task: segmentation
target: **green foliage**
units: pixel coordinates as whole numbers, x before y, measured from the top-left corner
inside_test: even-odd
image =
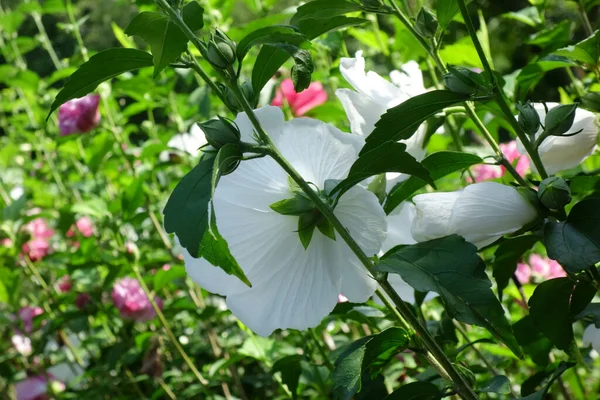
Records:
[[[503,292],[516,270],[519,261],[527,251],[528,251],[541,239],[533,235],[526,235],[506,240],[501,243],[496,250],[494,254],[493,271],[493,275],[497,285],[499,298],[502,300]]]
[[[440,390],[434,384],[427,382],[414,382],[402,386],[385,398],[385,400],[437,400],[441,398]]]

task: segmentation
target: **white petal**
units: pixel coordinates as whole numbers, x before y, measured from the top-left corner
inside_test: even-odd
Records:
[[[406,99],[406,95],[397,87],[380,76],[376,73],[372,71],[365,73],[365,61],[362,55],[362,51],[357,51],[354,58],[340,58],[340,71],[348,83],[354,87],[358,92],[367,96],[387,108],[397,104]]]
[[[493,242],[505,234],[515,232],[536,218],[537,214],[535,208],[528,202],[512,187],[494,182],[483,182],[467,186],[460,194],[453,208],[450,223],[452,231],[462,236],[468,241],[480,248]]]
[[[386,106],[379,103],[367,96],[349,89],[337,89],[336,95],[342,104],[350,123],[351,131],[355,135],[368,136],[374,129],[374,125],[386,111]]]
[[[417,161],[421,161],[425,156],[426,152],[424,148],[424,141],[426,137],[427,130],[425,124],[422,124],[413,135],[408,139],[398,141],[401,143],[403,143],[407,145],[406,151],[414,157]]]
[[[459,196],[459,192],[438,192],[434,193],[429,193],[418,195],[413,198],[416,208],[416,216],[413,222],[411,231],[414,239],[419,242],[426,241],[446,236],[453,233],[450,224],[450,219],[454,205]]]
[[[382,246],[382,252],[384,253],[396,246],[405,244],[406,245],[418,243],[413,237],[411,231],[412,223],[415,218],[417,213],[415,205],[410,202],[404,202],[399,206],[397,207],[388,215],[387,220],[388,229],[386,238]]]
[[[345,251],[346,256],[349,260],[348,264],[343,266],[340,271],[342,278],[342,283],[340,291],[350,302],[361,303],[366,302],[374,293],[377,287],[377,282],[373,277],[371,273],[369,273],[360,261],[352,252],[348,247]],[[345,243],[343,245],[347,247]]]
[[[191,128],[190,133],[183,133],[175,135],[171,138],[167,144],[168,147],[174,148],[192,155],[196,155],[199,154],[198,149],[208,143],[207,142],[204,134],[200,127],[196,124],[193,124]]]
[[[401,66],[402,71],[395,70],[391,71],[390,76],[391,81],[403,91],[407,96],[412,97],[417,96],[426,92],[424,85],[422,71],[421,71],[418,63],[414,61],[410,61]]]
[[[274,140],[283,132],[284,116],[282,111],[279,107],[271,106],[265,106],[254,110],[256,116],[265,132],[268,133],[272,140]],[[241,140],[245,142],[254,143],[255,129],[245,112],[243,112],[238,114],[235,120],[241,134]]]
[[[186,272],[194,282],[209,292],[225,296],[237,291],[243,290],[245,286],[237,277],[227,274],[220,268],[214,266],[202,258],[197,259],[192,257],[186,249],[183,249],[183,253]]]
[[[593,349],[600,353],[600,329],[596,328],[594,324],[589,324],[584,331],[582,341],[584,345],[592,345]]]

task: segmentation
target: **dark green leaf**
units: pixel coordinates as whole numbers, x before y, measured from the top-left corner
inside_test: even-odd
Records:
[[[362,18],[348,17],[341,15],[323,18],[309,18],[300,20],[292,24],[298,27],[301,33],[311,40],[326,33],[336,30],[338,30],[349,27],[356,26],[366,23],[368,20]]]
[[[414,382],[402,386],[386,397],[385,400],[438,400],[442,398],[442,394],[436,385],[428,382]]]
[[[432,180],[434,181],[454,172],[462,170],[476,164],[482,163],[484,161],[478,156],[466,153],[446,151],[442,151],[428,155],[420,164],[429,171]],[[409,177],[411,178],[397,184],[390,192],[384,206],[384,211],[388,214],[392,211],[405,200],[418,190],[427,185],[427,182],[416,177]]]
[[[158,269],[154,277],[153,284],[153,288],[155,292],[159,291],[168,284],[176,279],[185,278],[186,274],[185,268],[178,266],[173,266],[167,270]]]
[[[204,154],[201,158],[199,164],[186,175],[177,185],[171,195],[163,211],[165,228],[168,233],[175,233],[183,247],[187,249],[193,257],[198,257],[198,251],[200,243],[208,226],[208,212],[211,195],[213,164],[215,160],[214,155]]]
[[[387,142],[393,142],[411,137],[425,120],[437,112],[455,104],[461,102],[468,100],[470,96],[464,94],[441,90],[435,90],[412,98],[388,110],[375,125],[375,130],[366,138],[366,143],[361,152],[361,154],[368,152]]]
[[[541,366],[546,366],[549,362],[549,354],[553,347],[552,343],[534,324],[530,315],[527,315],[513,325],[513,331],[518,342],[521,346],[525,354],[529,355],[534,363]]]
[[[498,375],[493,378],[488,382],[486,383],[484,387],[478,390],[480,392],[493,393],[504,394],[508,394],[511,392],[510,385],[510,379],[503,375]]]
[[[434,184],[427,169],[417,161],[413,156],[406,152],[406,143],[390,142],[382,145],[368,152],[361,152],[361,154],[351,167],[347,178],[342,181],[333,191],[333,193],[340,191],[340,195],[344,193],[353,186],[369,177],[388,172],[404,173],[418,178],[434,186]]]
[[[439,24],[443,31],[453,19],[460,11],[457,0],[438,0],[436,3],[436,12]],[[468,0],[464,3],[468,4],[473,0]]]
[[[78,70],[73,73],[62,89],[57,95],[50,108],[49,114],[46,119],[62,104],[69,100],[82,97],[91,92],[101,83],[107,80],[126,72],[153,65],[152,57],[149,53],[135,49],[119,48],[114,48],[105,50],[93,56],[85,63],[80,66]]]
[[[299,238],[305,250],[307,249],[311,241],[320,216],[319,214],[311,211],[312,212],[306,212],[299,216],[298,221],[298,232]]]
[[[292,68],[292,79],[294,86],[294,90],[298,93],[306,89],[310,85],[311,79],[311,75],[314,70],[314,64],[310,52],[292,45],[283,43],[277,43],[273,44],[267,44],[266,47],[271,47],[279,49],[283,51],[293,58],[295,64]],[[255,70],[257,67],[255,64]]]
[[[509,239],[501,243],[494,254],[493,271],[493,275],[496,281],[498,288],[498,294],[501,301],[502,299],[503,291],[507,286],[509,282],[516,270],[517,264],[525,252],[531,249],[536,242],[540,240],[538,236],[528,235]]]
[[[597,68],[596,65],[600,56],[600,31],[595,31],[590,37],[574,45],[561,49],[555,51],[554,54],[565,57],[584,64],[592,68]]]
[[[560,376],[567,370],[575,366],[577,363],[565,362],[560,362],[560,363],[548,382],[545,387],[534,393],[528,396],[523,398],[522,400],[544,400],[549,389],[556,379]]]
[[[578,104],[561,104],[549,110],[545,118],[545,131],[549,133],[550,135],[559,136],[569,131],[573,124]]]
[[[340,399],[348,400],[361,390],[364,383],[372,380],[379,375],[382,369],[396,353],[404,349],[408,346],[409,338],[407,332],[400,328],[392,327],[374,335],[364,337],[350,344],[338,358],[335,363],[335,367],[332,376],[335,398]]]
[[[280,25],[276,25],[258,29],[250,33],[239,42],[236,49],[238,60],[243,60],[249,50],[254,46],[265,44],[288,44],[300,48],[307,49],[311,47],[309,40],[305,36],[300,33],[298,29],[292,26]]]
[[[414,289],[420,291],[433,291],[440,295],[450,316],[466,323],[484,327],[498,339],[504,342],[518,357],[523,356],[504,313],[503,308],[491,289],[491,283],[485,272],[485,264],[478,255],[476,247],[456,234],[442,238],[412,245],[397,247],[388,252],[374,268],[378,271],[396,273]]]
[[[306,3],[297,8],[296,13],[290,20],[290,24],[296,26],[301,21],[306,19],[325,18],[329,18],[346,14],[352,12],[361,11],[362,7],[358,4],[347,0],[314,0]]]
[[[563,46],[569,42],[572,21],[568,20],[565,20],[550,28],[542,30],[533,35],[527,42],[529,44],[538,46],[544,49],[548,52]]]
[[[571,67],[576,65],[574,62],[565,57],[551,55],[533,63],[528,65],[520,71],[516,78],[517,90],[515,91],[517,99],[524,100],[528,97],[529,92],[534,89],[543,78],[546,72],[557,69]]]
[[[600,261],[600,198],[590,198],[579,202],[572,209],[566,221],[561,223],[553,222],[547,222],[544,228],[544,237],[549,257],[559,262],[567,271],[575,273],[588,268]]]
[[[586,109],[590,110],[594,112],[600,112],[600,92],[587,92],[581,99],[581,106]]]
[[[281,377],[282,381],[288,388],[292,394],[293,399],[297,399],[297,390],[301,372],[301,367],[300,362],[304,357],[300,355],[291,355],[278,360],[274,363],[271,371],[272,373],[281,372]]]
[[[182,53],[186,50],[188,40],[184,33],[171,21],[167,15],[156,12],[142,12],[134,17],[125,30],[124,33],[130,36],[135,35],[140,37],[150,46],[154,62],[154,78],[161,71],[171,63],[177,60]],[[183,12],[183,16],[186,23],[192,30],[197,30],[202,28],[203,24],[203,9],[197,2],[193,1],[185,5]]]

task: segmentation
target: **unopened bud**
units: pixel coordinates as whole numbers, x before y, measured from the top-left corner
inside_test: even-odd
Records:
[[[436,33],[438,29],[439,24],[435,15],[424,7],[419,11],[419,14],[417,15],[415,28],[419,34],[426,38],[432,38]]]
[[[240,140],[240,132],[234,124],[225,118],[219,117],[216,119],[212,119],[199,125],[205,134],[207,142],[216,149],[219,149],[226,144],[231,143],[238,143]]]
[[[535,135],[539,129],[540,125],[540,118],[538,113],[534,107],[531,103],[527,102],[528,103],[521,104],[516,107],[519,109],[518,122],[519,124],[528,135]]]
[[[444,83],[451,91],[459,93],[472,95],[475,94],[485,94],[490,92],[490,86],[484,77],[484,76],[469,69],[465,68],[455,68],[451,66],[447,66],[449,71],[444,77]]]
[[[566,182],[562,179],[557,177],[551,177],[542,181],[539,186],[538,192],[538,196],[542,204],[550,210],[558,210],[563,208],[563,207],[571,202],[571,194],[570,189]]]
[[[225,69],[230,66],[233,65],[236,59],[236,48],[235,44],[226,34],[219,30],[216,30],[214,34],[212,34],[207,47],[207,60],[214,66],[221,69]]]

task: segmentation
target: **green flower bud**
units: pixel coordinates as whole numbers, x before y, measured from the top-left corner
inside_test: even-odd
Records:
[[[564,134],[570,130],[573,124],[578,104],[576,102],[575,104],[559,105],[549,110],[545,119],[545,131],[547,135],[560,136]]]
[[[216,119],[212,119],[199,125],[205,134],[207,142],[216,149],[219,149],[226,144],[231,143],[238,143],[240,140],[240,132],[234,124],[225,118],[219,117]]]
[[[532,136],[536,134],[540,126],[540,118],[538,113],[530,102],[522,104],[516,106],[519,110],[518,121],[519,125],[523,128],[526,133]]]
[[[424,7],[419,11],[419,14],[417,15],[415,28],[417,32],[426,38],[432,38],[436,33],[438,29],[439,24],[435,15]]]
[[[241,89],[243,94],[250,104],[253,109],[257,106],[258,100],[255,94],[254,90],[250,81],[246,81],[241,85]]]
[[[455,68],[451,66],[447,66],[449,71],[444,77],[444,83],[450,90],[454,92],[473,95],[476,94],[485,94],[490,92],[490,86],[484,77],[484,76],[469,69],[465,68]]]
[[[224,33],[218,29],[212,35],[207,47],[207,60],[214,66],[221,69],[225,69],[230,66],[233,65],[236,59],[236,44]]]
[[[538,192],[538,196],[542,204],[550,210],[558,210],[563,208],[563,207],[571,202],[571,194],[569,186],[563,179],[556,177],[551,177],[542,181],[539,186]]]

